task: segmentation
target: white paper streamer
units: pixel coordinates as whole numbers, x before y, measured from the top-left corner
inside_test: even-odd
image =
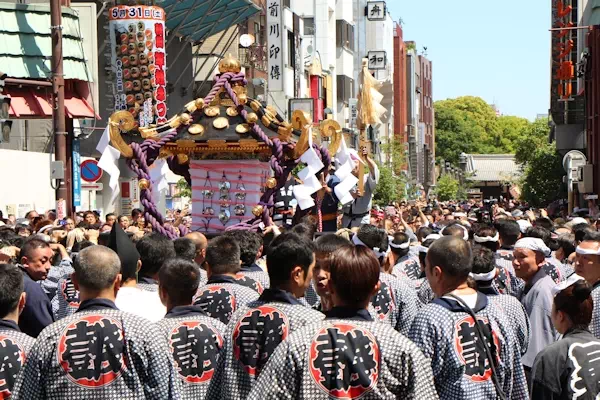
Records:
[[[321,189],[322,185],[316,176],[316,173],[325,167],[316,152],[312,146],[312,127],[308,127],[308,150],[300,156],[300,161],[305,163],[308,165],[298,173],[298,178],[304,182],[300,185],[294,185],[293,192],[295,198],[298,202],[298,206],[303,210],[314,206],[315,203],[311,196],[314,193]]]
[[[149,170],[149,174],[152,182],[153,188],[153,195],[154,201],[158,202],[160,193],[163,190],[168,189],[169,186],[167,181],[166,176],[169,170],[168,164],[165,159],[159,159],[154,162],[153,167]]]
[[[110,141],[109,126],[107,125],[99,142],[96,148],[102,155],[97,165],[110,176],[109,185],[112,191],[110,202],[110,204],[114,204],[115,201],[120,192],[119,180],[120,174],[120,170],[118,166],[118,161],[120,157],[120,151],[113,147],[109,143]]]
[[[350,192],[358,182],[358,178],[351,173],[355,167],[355,163],[352,159],[351,154],[345,143],[345,140],[342,136],[341,144],[336,154],[337,167],[335,174],[340,180],[340,182],[334,189],[334,193],[342,205],[348,204],[354,200],[354,198]]]

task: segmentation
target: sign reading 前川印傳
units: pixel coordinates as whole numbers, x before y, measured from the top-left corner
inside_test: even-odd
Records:
[[[166,63],[165,52],[166,40],[165,13],[162,8],[155,6],[134,5],[136,6],[116,6],[111,8],[109,12],[109,34],[111,49],[111,61],[114,77],[114,83],[115,110],[127,110],[131,112],[139,126],[143,127],[157,123],[163,123],[167,121],[166,90]]]
[[[267,0],[267,24],[268,42],[267,46],[268,64],[268,87],[269,91],[283,91],[283,38],[285,31],[283,24],[282,13],[281,0]]]

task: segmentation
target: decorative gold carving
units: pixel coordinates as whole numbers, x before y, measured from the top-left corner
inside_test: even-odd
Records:
[[[139,188],[142,190],[146,190],[149,188],[150,184],[148,180],[143,178],[138,181]]]
[[[271,125],[271,120],[267,115],[263,115],[263,117],[261,119],[262,123],[266,126],[264,127],[269,127],[270,123]]]
[[[109,116],[109,130],[110,140],[113,146],[119,150],[124,157],[129,158],[133,158],[133,150],[123,139],[120,132],[126,132],[132,130],[135,126],[135,121],[131,113],[127,111],[118,111]]]
[[[287,127],[279,126],[278,131],[279,139],[283,142],[289,142],[291,138],[292,130],[291,126],[286,128]]]
[[[209,148],[213,148],[217,147],[226,148],[227,146],[226,140],[222,140],[218,139],[220,140],[209,140],[208,139],[207,144]]]
[[[265,186],[269,189],[272,189],[276,187],[277,185],[277,180],[273,177],[267,178]]]
[[[245,105],[247,103],[248,99],[247,94],[241,94],[237,96],[239,104]]]
[[[229,122],[227,118],[223,117],[219,117],[213,121],[213,124],[214,128],[221,130],[229,127]]]
[[[259,142],[255,139],[240,139],[239,142],[239,146],[242,148],[253,148],[257,147],[258,143]]]
[[[234,117],[239,115],[238,111],[236,107],[229,107],[228,109],[227,107],[226,114],[230,117]]]
[[[250,107],[256,112],[261,108],[261,104],[256,100],[252,100],[250,103]]]
[[[188,163],[189,161],[189,156],[185,154],[181,153],[179,154],[177,154],[177,160],[178,164],[182,165]]]
[[[215,106],[211,106],[207,108],[205,108],[204,113],[209,117],[215,117],[219,115],[220,114],[220,110],[219,107]]]
[[[188,129],[188,133],[192,135],[203,135],[205,131],[205,128],[200,124],[192,124]]]
[[[258,118],[257,114],[255,113],[248,113],[247,116],[246,121],[250,124],[254,124],[257,122]]]
[[[321,121],[320,125],[321,137],[325,137],[329,139],[329,144],[328,148],[329,152],[332,157],[336,154],[341,144],[342,136],[342,130],[340,125],[336,120],[328,119]]]
[[[181,140],[177,140],[175,144],[178,149],[185,150],[192,149],[196,147],[196,143],[194,140],[180,139]]]
[[[263,214],[264,209],[262,205],[257,205],[252,208],[252,212],[254,216],[259,217]]]
[[[227,55],[219,64],[219,71],[221,74],[229,72],[238,73],[241,71],[241,63],[234,57],[230,54]]]
[[[309,114],[305,112],[300,110],[295,110],[292,115],[292,125],[294,128],[302,131],[301,135],[294,149],[294,158],[296,159],[300,157],[308,148],[309,130],[310,125],[312,122]]]
[[[236,127],[236,133],[240,134],[244,134],[249,132],[250,131],[250,127],[249,125],[244,123],[245,124],[238,124]]]
[[[204,104],[204,100],[201,98],[196,99],[196,100],[189,102],[185,105],[185,109],[190,113],[193,113],[199,109],[202,109]]]
[[[147,139],[159,140],[159,135],[157,131],[155,126],[151,126],[153,127],[140,127],[139,129],[140,135],[141,133],[142,138]]]

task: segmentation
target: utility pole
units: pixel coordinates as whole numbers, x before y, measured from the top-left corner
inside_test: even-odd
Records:
[[[62,39],[62,11],[61,13],[62,0],[50,0],[51,10],[52,63],[52,80],[53,102],[53,131],[55,142],[55,161],[62,161],[64,173],[64,179],[58,180],[58,187],[56,190],[56,200],[62,200],[66,201],[65,210],[66,217],[72,215],[72,205],[70,189],[70,175],[69,166],[67,162],[67,135],[65,123],[64,86],[63,62]]]

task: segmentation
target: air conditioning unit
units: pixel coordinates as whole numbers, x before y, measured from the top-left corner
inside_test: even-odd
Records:
[[[593,165],[587,164],[588,165],[578,166],[578,189],[580,193],[593,193],[594,190],[593,185],[593,176],[594,174],[593,169]]]

